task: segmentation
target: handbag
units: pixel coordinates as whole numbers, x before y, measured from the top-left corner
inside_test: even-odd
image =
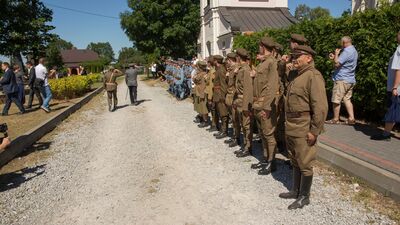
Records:
[[[392,96],[392,103],[387,112],[384,118],[384,122],[395,123],[400,123],[400,96]]]
[[[106,83],[106,91],[107,91],[111,92],[116,90],[117,88],[117,84],[112,82],[112,81],[114,74],[115,73],[112,73],[110,78],[109,82]]]

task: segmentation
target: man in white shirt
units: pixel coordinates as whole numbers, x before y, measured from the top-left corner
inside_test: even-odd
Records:
[[[43,104],[41,107],[44,111],[48,113],[51,112],[49,105],[52,98],[52,92],[48,82],[48,71],[46,67],[44,66],[45,62],[45,58],[41,58],[40,60],[39,58],[39,63],[35,68],[37,82],[36,82],[40,89],[43,96]]]
[[[398,46],[394,54],[393,55],[390,59],[388,69],[387,91],[388,105],[389,109],[393,102],[394,96],[396,96],[400,98],[399,94],[400,82],[400,30],[397,34],[397,38]],[[391,121],[385,121],[385,129],[383,133],[379,135],[374,136],[370,139],[377,140],[381,140],[390,141],[391,137],[391,132],[395,124],[395,122]]]

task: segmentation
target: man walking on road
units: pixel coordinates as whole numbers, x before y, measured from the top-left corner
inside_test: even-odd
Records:
[[[108,106],[110,112],[115,111],[117,107],[118,103],[117,94],[117,88],[118,84],[117,84],[116,80],[118,76],[122,75],[122,72],[118,70],[111,66],[110,67],[108,73],[107,71],[104,77],[104,87],[107,92]]]
[[[332,96],[333,110],[334,114],[333,119],[326,122],[326,123],[331,124],[340,124],[340,114],[341,102],[343,101],[348,113],[348,120],[345,122],[350,125],[354,125],[355,121],[353,105],[351,101],[354,86],[356,83],[355,73],[357,65],[358,55],[357,51],[352,44],[352,38],[346,36],[341,39],[342,49],[336,49],[335,52],[330,54],[330,59],[334,61],[335,67],[336,69],[333,76],[334,86],[332,92]]]
[[[293,60],[293,66],[298,70],[298,75],[291,80],[288,86],[286,98],[286,136],[289,155],[293,168],[293,186],[290,192],[280,194],[279,197],[287,199],[297,199],[287,208],[292,209],[302,208],[310,203],[309,197],[313,178],[313,165],[316,159],[316,149],[315,145],[318,137],[323,131],[324,122],[327,116],[328,106],[325,88],[325,82],[321,74],[314,66],[314,61],[315,51],[308,46],[298,46],[292,54]]]
[[[26,64],[26,66],[28,70],[28,84],[30,89],[28,103],[27,107],[28,109],[32,108],[33,99],[36,94],[36,96],[39,102],[39,106],[42,106],[43,102],[43,101],[42,97],[40,93],[40,89],[36,86],[36,76],[35,67],[34,67],[32,62],[28,61]]]
[[[128,88],[131,104],[132,105],[137,105],[137,90],[138,84],[137,80],[138,72],[135,65],[134,64],[130,64],[128,69],[125,72],[125,81]]]
[[[43,58],[39,59],[39,64],[35,67],[36,81],[35,81],[37,85],[40,89],[44,99],[43,103],[41,107],[44,111],[48,113],[51,112],[50,106],[50,102],[52,98],[52,93],[48,80],[48,73],[47,68],[43,65],[45,64],[45,60],[46,59]]]
[[[3,77],[0,80],[0,84],[3,88],[3,92],[5,93],[6,97],[6,99],[2,114],[0,115],[5,116],[7,116],[12,102],[14,102],[17,106],[19,108],[20,112],[19,114],[24,114],[25,110],[21,102],[19,101],[18,96],[18,88],[16,80],[16,77],[14,73],[9,67],[10,67],[9,63],[5,62],[3,62],[1,66],[4,73]]]

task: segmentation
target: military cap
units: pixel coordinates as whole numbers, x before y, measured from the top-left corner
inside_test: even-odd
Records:
[[[207,62],[203,61],[198,61],[197,64],[198,67],[204,69],[207,67]]]
[[[220,55],[215,55],[213,56],[214,60],[215,60],[219,63],[222,63],[224,59],[224,57]]]
[[[115,69],[114,66],[109,66],[108,69],[110,70],[114,70]]]
[[[316,53],[310,46],[304,45],[300,45],[295,48],[293,53],[291,54],[295,55],[299,55],[306,54],[314,56],[316,55]]]
[[[271,38],[266,36],[262,38],[260,42],[262,42],[260,43],[266,47],[270,47],[271,48],[275,47],[275,41]]]
[[[275,43],[274,47],[277,51],[281,51],[280,52],[284,50],[282,45],[276,42]]]
[[[290,40],[300,44],[304,44],[308,42],[308,40],[303,36],[305,35],[297,34],[291,34],[291,36]]]
[[[211,54],[208,58],[207,62],[213,62],[214,60],[214,58]]]
[[[227,58],[236,59],[237,55],[236,53],[232,52],[227,54]]]
[[[249,54],[247,50],[242,48],[238,48],[236,51],[236,54],[241,57],[244,58],[248,59],[250,58]]]

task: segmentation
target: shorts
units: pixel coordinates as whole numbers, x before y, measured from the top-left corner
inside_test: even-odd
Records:
[[[332,92],[332,103],[339,104],[343,101],[350,101],[351,97],[352,99],[353,89],[355,84],[347,83],[343,81],[336,81],[335,80],[334,85]]]

